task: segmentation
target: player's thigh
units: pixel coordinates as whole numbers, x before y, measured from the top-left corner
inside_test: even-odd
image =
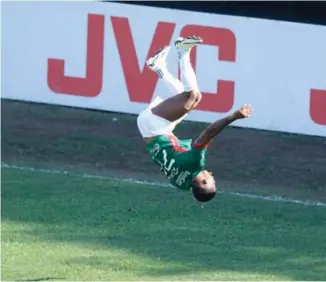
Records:
[[[201,93],[198,91],[190,91],[188,92],[184,92],[180,94],[174,96],[167,99],[158,105],[152,108],[152,113],[167,120],[172,122],[178,120],[190,111],[196,106],[197,106],[201,99]]]

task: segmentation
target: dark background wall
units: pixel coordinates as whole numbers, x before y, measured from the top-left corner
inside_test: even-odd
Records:
[[[119,1],[124,3],[159,7],[195,11],[232,15],[279,20],[314,24],[326,25],[326,2],[320,1],[286,1],[282,2],[274,1],[260,1],[262,2],[254,1]]]

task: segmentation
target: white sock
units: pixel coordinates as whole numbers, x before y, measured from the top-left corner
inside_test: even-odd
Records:
[[[169,91],[175,95],[179,94],[183,92],[184,92],[184,87],[181,81],[173,76],[168,70],[166,67],[162,67],[164,68],[158,68],[156,71],[156,72],[159,77],[164,83],[167,87]]]
[[[179,61],[181,73],[181,78],[184,86],[184,90],[186,91],[199,90],[198,87],[197,79],[193,68],[191,64],[190,57],[190,53],[191,49],[185,50],[181,49],[179,50],[178,51]]]

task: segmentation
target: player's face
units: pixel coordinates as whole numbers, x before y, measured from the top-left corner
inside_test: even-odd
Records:
[[[204,170],[202,171],[203,177],[202,175],[203,180],[202,178],[202,183],[206,185],[204,186],[211,187],[215,187],[215,179],[212,174],[213,173],[206,171],[208,170]]]
[[[203,170],[198,174],[196,178],[196,182],[200,184],[201,187],[206,188],[212,190],[212,189],[216,190],[215,185],[215,179],[212,174],[213,173],[206,171],[208,170]]]
[[[203,170],[193,179],[192,192],[194,196],[198,201],[202,202],[206,202],[214,198],[214,197],[216,193],[216,189],[215,180],[211,173],[206,170]]]

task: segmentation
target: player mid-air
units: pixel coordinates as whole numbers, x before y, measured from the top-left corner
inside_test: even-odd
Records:
[[[220,133],[223,129],[236,120],[246,118],[250,116],[252,110],[250,105],[245,105],[232,114],[213,123],[204,130],[194,142],[192,139],[182,140],[178,139],[173,133],[175,126],[183,120],[185,116],[199,104],[201,100],[201,94],[198,88],[196,76],[190,61],[190,53],[192,48],[197,44],[202,43],[202,38],[194,36],[190,36],[183,38],[178,38],[174,44],[177,50],[182,82],[173,76],[167,69],[166,59],[169,52],[170,47],[167,46],[161,49],[153,56],[147,60],[146,64],[152,71],[156,72],[160,79],[174,95],[163,101],[160,97],[156,97],[150,105],[139,114],[137,121],[138,127],[141,134],[147,144],[147,149],[153,160],[165,174],[171,183],[173,185],[183,190],[191,190],[195,198],[201,202],[206,202],[214,198],[216,191],[216,187],[215,180],[212,174],[205,169],[207,149],[212,139]]]

